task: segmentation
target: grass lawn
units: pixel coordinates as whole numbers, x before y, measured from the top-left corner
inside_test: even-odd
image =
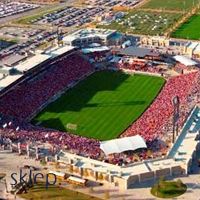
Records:
[[[144,11],[137,11],[133,10],[128,13],[125,17],[120,20],[117,20],[107,25],[99,25],[96,27],[103,28],[107,28],[117,30],[121,32],[133,34],[142,34],[147,35],[145,34],[152,35],[163,35],[166,30],[171,26],[180,18],[181,14],[167,13]]]
[[[64,95],[57,100],[46,107],[33,121],[34,123],[41,122],[42,126],[54,128],[59,130],[66,131],[67,129],[66,125],[70,123],[78,125],[75,131],[69,130],[70,132],[87,137],[102,140],[106,140],[115,138],[121,134],[128,126],[140,116],[151,103],[160,91],[165,81],[160,77],[154,77],[143,75],[129,75],[121,72],[103,71],[95,73],[88,77],[73,88],[65,93]]]
[[[199,4],[199,0],[151,0],[145,4],[142,8],[158,9],[175,10],[179,10],[181,11],[191,9],[192,7],[197,5],[198,2]]]
[[[28,193],[23,194],[19,195],[21,197],[28,200],[56,200],[54,199],[61,200],[99,200],[98,198],[92,197],[91,197],[87,195],[70,190],[65,189],[57,187],[58,186],[49,186],[47,190],[42,184],[38,184],[28,190]]]
[[[188,187],[179,180],[177,181],[162,181],[162,183],[157,184],[152,187],[151,191],[152,195],[157,196],[155,197],[166,198],[172,198],[177,197],[185,193]]]
[[[198,29],[200,26],[200,14],[195,14],[197,15],[193,15],[188,21],[183,24],[174,32],[173,32],[171,36],[174,37],[179,38],[190,39],[199,40],[200,38],[200,31]]]

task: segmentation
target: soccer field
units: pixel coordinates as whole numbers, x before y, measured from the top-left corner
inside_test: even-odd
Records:
[[[141,75],[129,75],[121,72],[103,71],[96,72],[85,79],[68,91],[57,100],[49,105],[34,119],[34,123],[41,122],[41,125],[59,130],[66,131],[69,123],[78,125],[76,130],[67,130],[69,131],[82,136],[103,140],[113,139],[117,137],[134,121],[140,116],[151,103],[158,94],[165,82],[164,78]]]
[[[200,38],[200,30],[199,32],[198,27],[200,27],[200,14],[195,14],[197,15],[194,15],[186,22],[179,27],[176,31],[172,33],[172,37],[180,38],[189,39],[199,40]]]
[[[198,2],[199,4],[199,0],[151,0],[145,4],[142,8],[157,9],[174,10],[182,11],[187,10],[192,8],[192,7],[197,5]]]

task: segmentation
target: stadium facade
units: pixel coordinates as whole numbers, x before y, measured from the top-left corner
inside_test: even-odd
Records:
[[[134,184],[157,179],[161,177],[173,177],[185,175],[190,173],[193,160],[196,158],[196,152],[199,148],[198,138],[199,140],[199,132],[196,128],[196,120],[200,115],[200,110],[198,106],[195,106],[192,110],[178,136],[174,144],[169,149],[168,153],[160,158],[147,159],[140,162],[131,163],[130,165],[120,166],[115,165],[78,155],[62,150],[55,156],[55,160],[61,164],[65,164],[70,170],[72,175],[76,175],[84,179],[88,179],[94,181],[117,186],[121,189],[124,190],[131,188]],[[101,30],[91,30],[85,31],[81,30],[63,39],[65,46],[50,49],[42,53],[37,54],[31,58],[13,67],[21,73],[14,75],[7,74],[4,80],[6,83],[4,87],[1,86],[1,96],[9,92],[10,89],[17,88],[18,84],[23,82],[25,80],[37,79],[38,71],[41,72],[48,71],[46,67],[50,64],[55,67],[54,64],[58,61],[63,61],[63,57],[67,56],[69,61],[70,56],[76,53],[80,54],[80,50],[73,46],[80,46],[76,44],[83,44],[83,46],[98,42],[107,44],[111,37],[117,33],[115,31]],[[11,121],[3,124],[3,129],[6,133],[7,126],[11,126],[13,122]],[[41,141],[48,141],[49,133],[45,134]],[[87,73],[82,73],[79,79],[85,78],[87,74],[91,72],[86,70]],[[49,102],[47,98],[46,103],[41,105],[40,109],[44,108]],[[31,118],[23,114],[20,120]],[[57,94],[52,96],[54,100],[62,93]],[[69,87],[74,87],[74,81],[71,81]],[[93,141],[96,146],[96,141],[90,140],[88,149]],[[17,150],[21,153],[21,147],[19,143]],[[19,127],[15,128],[15,132],[19,132]],[[78,137],[72,136],[72,140],[78,139]],[[21,113],[15,112],[16,116],[21,115]],[[27,154],[30,154],[29,149],[26,150]],[[73,62],[77,57],[70,63],[72,66]],[[62,141],[63,134],[59,140]],[[85,60],[81,59],[81,63]],[[59,136],[55,134],[56,138]]]

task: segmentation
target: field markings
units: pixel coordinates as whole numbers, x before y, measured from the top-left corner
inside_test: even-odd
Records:
[[[68,123],[77,124],[78,127],[76,131],[67,130],[76,134],[101,140],[106,140],[118,137],[126,128],[130,125],[145,111],[155,98],[164,84],[164,79],[158,77],[154,77],[139,75],[129,76],[131,75],[126,75],[121,72],[101,71],[94,74],[82,81],[77,85],[54,102],[50,104],[40,113],[36,116],[35,121],[42,121],[43,126],[57,129],[62,131],[66,131],[66,126]]]

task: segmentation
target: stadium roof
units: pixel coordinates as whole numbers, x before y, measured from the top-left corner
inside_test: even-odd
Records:
[[[26,58],[28,57],[26,55],[12,54],[12,55],[0,60],[0,65],[6,65],[10,67],[11,67],[17,63],[22,61]]]
[[[193,66],[199,64],[197,62],[185,56],[178,55],[173,57],[176,61],[177,61],[185,65],[186,66]]]
[[[45,61],[49,59],[51,57],[48,55],[43,54],[39,54],[34,56],[30,58],[29,58],[25,61],[21,63],[20,63],[14,67],[17,69],[17,70],[22,72],[27,71],[32,68]]]
[[[90,48],[86,48],[82,49],[82,52],[86,54],[89,53],[98,52],[107,51],[111,49],[106,46],[102,46],[100,47]]]
[[[100,149],[107,155],[115,153],[120,153],[125,151],[134,150],[141,148],[147,148],[146,144],[144,140],[141,136],[137,135],[136,136],[120,138],[119,139],[115,139],[107,141],[104,141],[100,143]]]
[[[0,90],[1,90],[8,86],[18,79],[22,77],[22,75],[15,75],[11,76],[13,75],[9,75],[5,77],[0,80]],[[1,75],[0,77],[1,79]]]
[[[46,50],[46,54],[51,56],[54,57],[61,55],[65,53],[74,49],[75,49],[73,46],[65,45],[61,47],[58,47],[52,48],[47,51]]]
[[[123,49],[115,50],[119,53],[118,54],[130,56],[140,57],[151,56],[159,56],[159,54],[154,52],[153,51],[152,49],[142,48],[140,48],[131,46]]]
[[[68,35],[63,38],[63,41],[67,40],[67,41],[69,40],[82,39],[93,37],[96,37],[105,38],[112,34],[116,32],[115,30],[103,29],[89,28],[85,28],[87,29],[81,29],[74,32]]]

